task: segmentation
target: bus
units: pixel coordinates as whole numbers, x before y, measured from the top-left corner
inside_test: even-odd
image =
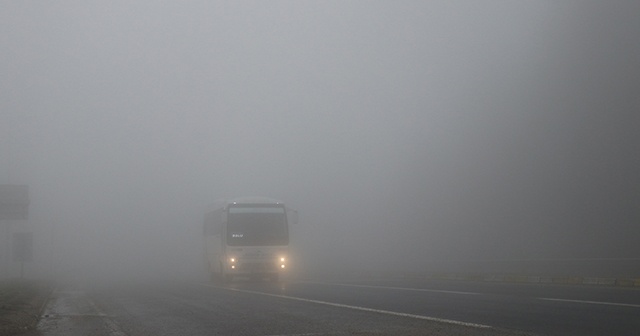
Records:
[[[244,197],[221,202],[209,208],[204,217],[203,229],[204,237],[204,250],[208,271],[212,280],[220,279],[227,282],[238,276],[254,278],[267,278],[277,281],[283,273],[287,271],[288,266],[289,226],[287,213],[293,222],[297,221],[297,212],[289,209],[281,201],[269,198],[259,197]]]

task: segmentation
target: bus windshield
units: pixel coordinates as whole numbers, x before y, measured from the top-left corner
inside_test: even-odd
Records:
[[[232,246],[270,246],[287,245],[289,241],[285,209],[283,207],[247,206],[235,206],[229,208],[228,213],[227,236],[227,245]]]

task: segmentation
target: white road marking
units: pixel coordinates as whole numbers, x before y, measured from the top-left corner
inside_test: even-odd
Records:
[[[127,336],[111,317],[105,313],[88,297],[84,291],[76,290],[72,290],[64,291],[56,289],[52,297],[48,300],[42,315],[43,318],[38,322],[37,328],[39,332],[44,335],[51,334],[57,334],[66,330],[71,330],[77,325],[73,318],[79,317],[88,318],[99,318],[104,324],[107,330],[108,336]],[[81,313],[79,309],[85,301],[91,308],[92,312]],[[50,319],[56,319],[56,322],[51,322]],[[59,318],[66,318],[60,321]]]
[[[104,313],[91,299],[87,298],[88,302],[97,313],[98,315],[102,317],[103,321],[108,329],[109,335],[112,336],[126,336],[127,334],[113,321],[111,317]]]
[[[484,295],[481,293],[470,292],[458,291],[440,290],[430,289],[416,288],[398,287],[382,286],[366,285],[346,284],[338,283],[326,283],[320,282],[300,281],[303,283],[318,284],[336,286],[356,287],[363,288],[387,289],[392,290],[417,291],[421,292],[425,292],[444,293],[449,294],[472,295]]]
[[[398,290],[415,291],[430,292],[436,292],[452,294],[473,295],[484,295],[481,293],[468,292],[458,291],[437,290],[429,289],[412,288],[398,287],[377,286],[369,285],[343,284],[337,283],[327,283],[319,282],[301,281],[304,283],[318,284],[338,286],[348,286],[352,287],[373,288],[387,289]],[[631,304],[607,302],[580,300],[559,299],[555,298],[538,298],[538,299],[550,301],[568,302],[590,304],[610,305],[615,306],[631,307],[640,308],[640,304]]]
[[[325,335],[329,335],[331,334],[323,333],[304,333],[300,334],[287,334],[269,335],[265,335],[268,336],[314,336]]]
[[[565,299],[549,298],[539,298],[537,299],[549,301],[566,302],[576,303],[589,304],[608,305],[613,306],[632,307],[636,308],[640,308],[640,304],[627,304],[623,303],[603,302],[597,301],[575,300]]]
[[[319,304],[342,308],[346,308],[356,310],[370,312],[385,314],[394,316],[405,317],[449,324],[479,328],[492,328],[491,326],[480,324],[466,322],[446,319],[432,317],[420,315],[404,313],[385,310],[369,308],[358,306],[349,305],[330,302],[283,295],[274,294],[256,291],[247,290],[224,287],[207,284],[202,284],[204,286],[234,291],[261,295],[287,299]]]
[[[97,313],[99,314],[46,314],[42,315],[42,317],[47,318],[51,318],[70,317],[74,318],[77,317],[89,317],[104,318],[109,316],[102,314]]]

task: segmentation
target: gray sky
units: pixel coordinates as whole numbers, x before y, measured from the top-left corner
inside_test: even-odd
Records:
[[[353,251],[391,259],[454,258],[639,257],[640,213],[640,126],[640,4],[636,2],[547,1],[259,2],[102,2],[66,1],[54,3],[3,1],[0,5],[0,182],[30,185],[32,222],[65,237],[66,248],[96,255],[136,252],[140,255],[198,250],[189,245],[199,233],[203,208],[216,199],[244,195],[279,197],[300,211],[302,221],[294,233],[309,249],[331,247],[309,255],[339,255]]]

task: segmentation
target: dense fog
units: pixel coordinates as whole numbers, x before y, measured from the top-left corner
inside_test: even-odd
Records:
[[[640,257],[640,42],[639,1],[408,1],[230,2],[82,1],[43,2],[5,1],[0,4],[0,184],[28,184],[31,203],[28,224],[13,224],[13,229],[34,231],[34,262],[27,266],[29,274],[68,278],[120,276],[195,277],[203,273],[202,220],[206,206],[222,198],[257,195],[280,199],[299,212],[300,222],[291,228],[293,269],[308,277],[334,270],[345,272],[422,272],[431,267],[476,260],[571,260]]]

